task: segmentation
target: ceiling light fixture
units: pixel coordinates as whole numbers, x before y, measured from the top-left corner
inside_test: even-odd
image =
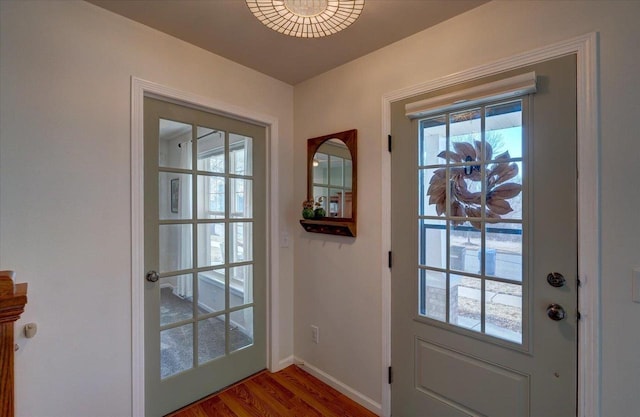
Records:
[[[346,28],[356,21],[363,9],[365,0],[245,0],[251,12],[266,26],[280,33],[290,36],[302,38],[318,38],[334,34]]]

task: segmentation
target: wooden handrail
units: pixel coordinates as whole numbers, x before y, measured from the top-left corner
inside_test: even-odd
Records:
[[[27,302],[27,283],[15,284],[14,279],[15,273],[12,271],[0,271],[0,417],[11,417],[15,416],[14,393],[14,324],[24,311],[24,307]]]

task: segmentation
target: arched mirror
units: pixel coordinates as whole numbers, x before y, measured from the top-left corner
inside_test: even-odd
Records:
[[[357,197],[357,129],[346,131],[309,139],[308,143],[307,162],[308,171],[307,180],[307,200],[312,200],[315,205],[317,215],[312,219],[301,220],[302,226],[309,232],[333,234],[356,237]]]

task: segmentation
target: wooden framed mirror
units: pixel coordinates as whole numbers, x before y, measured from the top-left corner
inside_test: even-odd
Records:
[[[300,220],[302,227],[309,232],[356,237],[357,203],[357,129],[346,131],[308,139],[307,154],[307,200],[320,201],[316,207],[324,209],[324,216]]]

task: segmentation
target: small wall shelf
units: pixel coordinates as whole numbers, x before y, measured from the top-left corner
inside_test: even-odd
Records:
[[[308,232],[330,234],[343,236],[356,237],[356,223],[349,219],[336,219],[324,218],[316,220],[301,219],[300,222],[301,226]]]
[[[329,216],[313,219],[300,219],[301,226],[308,232],[329,234],[352,237],[356,237],[357,209],[357,129],[352,129],[345,131],[308,139],[307,144],[307,195],[306,202],[314,202],[316,208],[319,204]]]

